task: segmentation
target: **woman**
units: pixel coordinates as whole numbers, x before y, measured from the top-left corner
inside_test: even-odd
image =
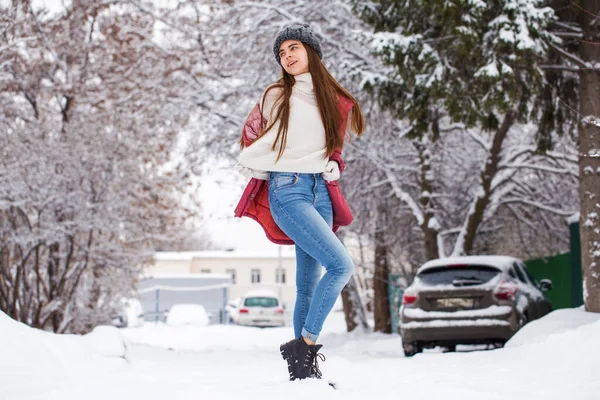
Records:
[[[276,37],[273,50],[276,59],[282,68],[283,78],[268,87],[246,122],[241,142],[242,150],[238,159],[238,170],[251,180],[236,210],[236,216],[249,216],[260,222],[269,238],[275,243],[295,245],[297,270],[296,275],[297,296],[293,316],[295,339],[280,346],[282,356],[287,362],[291,380],[322,376],[316,360],[322,345],[315,344],[324,322],[341,291],[350,278],[354,267],[351,257],[334,232],[339,225],[349,224],[351,217],[336,182],[344,168],[341,152],[347,127],[359,136],[364,130],[364,120],[359,106],[356,101],[329,73],[321,62],[322,54],[320,43],[308,24],[294,24],[282,30]],[[327,270],[321,279],[321,264]]]

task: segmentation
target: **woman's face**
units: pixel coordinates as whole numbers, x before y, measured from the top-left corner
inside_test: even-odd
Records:
[[[287,40],[281,44],[279,51],[280,62],[286,72],[294,76],[304,73],[309,72],[308,59],[308,55],[303,43],[297,40]]]

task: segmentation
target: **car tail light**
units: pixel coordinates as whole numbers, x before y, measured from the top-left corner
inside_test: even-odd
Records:
[[[513,300],[516,298],[516,294],[518,290],[517,286],[506,281],[502,281],[497,287],[494,292],[495,297],[501,300]]]
[[[278,309],[274,312],[277,314],[283,314],[284,312],[285,311],[281,308]]]
[[[240,308],[239,311],[240,314],[247,314],[249,313],[248,309],[242,308]]]
[[[417,298],[417,296],[415,293],[411,292],[405,292],[403,296],[402,303],[405,304],[411,304],[415,302]]]

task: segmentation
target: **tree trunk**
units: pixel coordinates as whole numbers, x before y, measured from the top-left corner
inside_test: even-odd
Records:
[[[360,298],[356,282],[356,279],[353,275],[350,280],[341,292],[344,314],[345,312],[345,319],[347,326],[347,331],[350,332],[354,330],[357,326],[361,326],[364,330],[368,329],[368,324],[363,304]]]
[[[48,270],[49,294],[47,302],[51,302],[62,295],[58,291],[58,286],[57,284],[60,267],[60,244],[54,243],[49,245]],[[58,314],[58,310],[53,310],[51,319],[52,331],[57,333],[60,325],[60,317]]]
[[[426,260],[430,260],[439,258],[438,240],[439,225],[435,219],[435,208],[432,200],[433,190],[433,179],[431,167],[431,148],[432,144],[422,143],[416,142],[415,145],[419,154],[421,193],[419,200],[420,206],[423,211],[423,222],[421,227],[424,237],[425,252]],[[423,140],[429,140],[427,137]]]
[[[378,212],[375,236],[375,270],[373,279],[374,295],[374,332],[392,333],[391,324],[388,289],[389,271],[387,257],[386,225],[385,222],[387,218],[387,211],[384,204],[378,207]]]
[[[503,144],[509,130],[514,123],[517,115],[515,110],[510,109],[506,113],[503,121],[501,125],[495,133],[484,170],[481,174],[481,183],[480,190],[470,209],[465,223],[460,233],[453,251],[453,255],[469,254],[473,248],[477,232],[483,220],[485,211],[489,203],[493,189],[491,185],[494,178],[498,171],[498,167]]]
[[[580,225],[582,269],[585,309],[591,312],[600,312],[600,70],[600,21],[598,17],[594,18],[590,13],[597,15],[600,11],[600,0],[584,0],[582,3],[583,9],[589,12],[581,12],[584,37],[580,44],[580,58],[590,64],[595,65],[595,69],[582,69],[580,73],[580,112],[583,119],[579,125],[579,168],[580,184],[579,188],[580,204]]]

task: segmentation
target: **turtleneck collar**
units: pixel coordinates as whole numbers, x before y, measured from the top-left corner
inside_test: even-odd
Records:
[[[314,95],[314,88],[312,78],[310,71],[305,73],[301,74],[295,76],[295,81],[294,88],[298,89],[299,91],[309,95]]]

